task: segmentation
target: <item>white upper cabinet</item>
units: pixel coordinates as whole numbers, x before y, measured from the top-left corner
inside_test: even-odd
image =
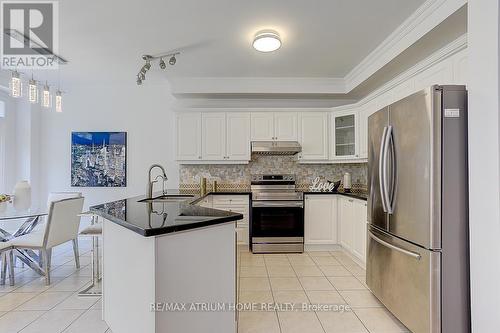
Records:
[[[274,134],[275,140],[284,141],[297,141],[297,112],[275,112],[274,115]]]
[[[250,160],[251,156],[250,149],[250,113],[236,112],[226,113],[226,132],[227,137],[226,144],[226,160]]]
[[[298,159],[304,161],[311,160],[315,161],[328,160],[328,112],[314,112],[302,112],[299,116],[299,142],[302,147],[302,152],[300,153]]]
[[[205,112],[187,113],[177,113],[176,118],[177,140],[177,160],[187,163],[197,164],[206,162],[210,163],[214,162],[247,163],[250,159],[250,113],[242,112]]]
[[[180,113],[176,114],[176,137],[177,141],[176,146],[176,150],[177,160],[185,161],[190,160],[202,160],[201,151],[201,113],[197,112],[190,113],[186,112],[187,113]]]
[[[251,114],[251,141],[297,141],[297,112],[255,112]]]
[[[208,113],[202,113],[202,160],[221,160],[225,159],[226,133],[226,117],[225,113]]]
[[[336,209],[337,205],[336,195],[329,195],[322,194],[318,195],[305,195],[305,221],[304,226],[305,244],[337,244],[337,213]]]
[[[331,115],[331,121],[330,126],[332,135],[331,136],[330,158],[333,160],[337,159],[355,159],[359,157],[358,136],[359,136],[358,111],[345,111],[343,112],[336,112]]]
[[[270,112],[256,112],[251,114],[251,141],[272,141],[274,137],[274,113]]]
[[[369,110],[365,109],[359,112],[359,136],[358,134],[359,141],[358,148],[359,146],[358,152],[359,150],[359,158],[367,159],[368,157],[368,111]]]

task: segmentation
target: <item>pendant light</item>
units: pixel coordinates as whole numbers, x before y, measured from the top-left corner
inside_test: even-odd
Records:
[[[30,103],[34,104],[38,102],[39,95],[37,81],[35,80],[34,79],[32,74],[32,78],[29,80],[28,87],[28,99]]]
[[[56,91],[55,100],[55,111],[59,113],[63,112],[62,111],[62,93],[59,89]]]
[[[12,74],[9,86],[10,90],[10,96],[16,98],[20,98],[22,95],[22,83],[20,78],[20,74],[16,69]]]
[[[46,83],[43,88],[42,95],[42,107],[46,108],[50,108],[51,106],[51,99],[50,88],[46,81]]]

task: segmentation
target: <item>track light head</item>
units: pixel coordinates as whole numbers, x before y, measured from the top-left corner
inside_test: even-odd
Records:
[[[166,68],[166,64],[164,60],[162,59],[164,58],[161,58],[159,63],[159,67],[163,70]]]
[[[150,60],[146,60],[146,64],[142,67],[147,71],[151,68],[151,65]]]
[[[142,85],[142,80],[138,74],[136,82],[138,86],[139,85]]]
[[[173,66],[174,65],[176,64],[176,58],[174,54],[169,60],[169,64]]]
[[[145,80],[146,77],[144,73],[141,71],[139,75],[139,77],[141,80]]]

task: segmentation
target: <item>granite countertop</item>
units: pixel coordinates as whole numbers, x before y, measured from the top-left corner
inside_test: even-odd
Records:
[[[144,202],[145,196],[140,196],[119,200],[90,207],[91,212],[146,237],[155,236],[177,232],[191,230],[203,227],[239,220],[243,218],[242,214],[202,207],[195,204],[204,197],[191,191],[185,190],[167,190],[167,195],[179,195],[186,196],[186,200],[175,202]],[[206,194],[250,194],[250,192],[236,191],[224,191]],[[155,193],[153,197],[161,196],[161,193]]]
[[[331,192],[321,192],[306,190],[301,191],[305,194],[321,195],[330,194],[335,194],[344,196],[356,199],[361,200],[367,201],[368,195],[369,194],[363,193],[345,192],[341,191]]]

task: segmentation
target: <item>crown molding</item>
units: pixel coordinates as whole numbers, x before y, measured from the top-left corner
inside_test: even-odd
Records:
[[[467,0],[428,0],[423,4],[395,30],[365,58],[344,77],[345,83],[347,93],[351,91],[414,43],[467,3]]]
[[[451,57],[461,51],[465,50],[467,47],[467,34],[464,34],[452,42],[432,54],[428,57],[411,67],[407,70],[383,85],[359,101],[352,104],[333,107],[332,110],[337,111],[356,109],[362,107],[383,94],[393,89],[402,83],[409,80],[414,77],[446,59]]]
[[[256,94],[260,95],[277,94],[345,94],[345,86],[343,78],[314,78],[292,77],[288,78],[284,77],[276,78],[262,77],[193,77],[191,78],[171,78],[172,93],[177,97],[190,96],[200,94],[224,95],[229,94]]]

